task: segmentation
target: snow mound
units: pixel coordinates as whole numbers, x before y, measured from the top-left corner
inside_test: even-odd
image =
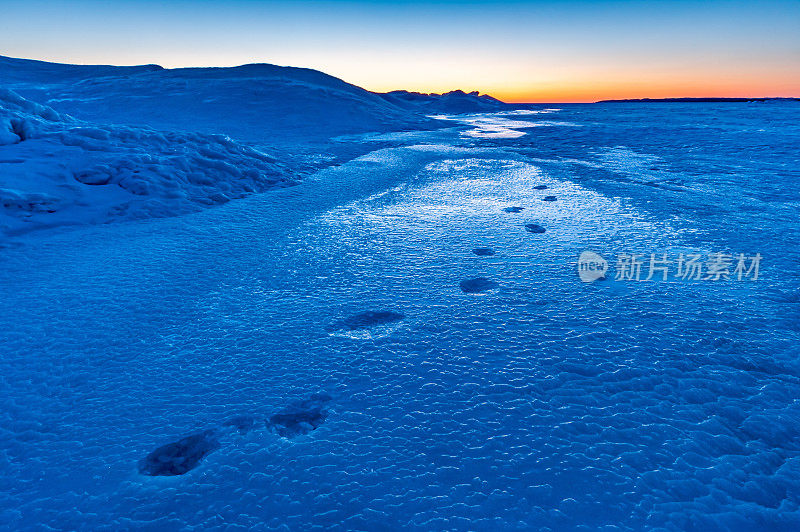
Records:
[[[274,187],[292,183],[287,170],[272,157],[255,148],[238,143],[223,135],[161,131],[145,127],[91,124],[60,113],[49,107],[28,100],[9,90],[1,90],[0,95],[0,231],[12,234],[44,226],[84,223],[102,223],[118,219],[168,216],[190,212]]]
[[[51,108],[25,99],[12,91],[0,87],[0,146],[18,143],[34,136],[40,125],[44,122],[72,121],[70,117],[61,115]]]
[[[0,79],[10,79],[9,87],[26,98],[47,103],[56,110],[89,121],[228,135],[238,140],[268,144],[294,145],[311,140],[323,142],[332,137],[345,134],[413,128],[429,122],[424,116],[393,104],[380,96],[321,72],[307,69],[258,64],[227,68],[144,69],[131,71],[126,67],[114,72],[113,67],[85,67],[79,80],[70,65],[53,65],[47,70],[38,64],[10,63],[0,57]],[[9,69],[14,71],[14,76],[7,76]]]
[[[129,67],[59,64],[0,56],[0,233],[15,234],[34,228],[90,223],[104,223],[112,220],[179,215],[294,182],[289,176],[315,170],[331,161],[361,155],[375,146],[341,141],[348,135],[442,128],[442,123],[429,115],[504,108],[505,104],[488,96],[457,91],[441,95],[402,92],[377,94],[315,70],[256,63],[228,68],[191,68],[165,69],[156,65]],[[277,154],[282,163],[266,153]]]
[[[442,127],[425,115],[436,113],[460,113],[507,109],[507,105],[489,96],[457,90],[446,94],[425,94],[397,91],[385,94],[374,93],[316,70],[267,64],[253,64],[223,68],[189,68],[165,69],[152,65],[136,67],[81,66],[37,62],[0,56],[0,79],[4,79],[9,87],[27,98],[46,103],[58,111],[89,121],[149,126],[164,129],[226,134],[238,140],[273,145],[293,145],[310,141],[323,142],[340,135]]]
[[[56,79],[61,82],[73,81],[93,77],[113,75],[129,75],[149,71],[164,70],[160,65],[123,66],[97,65],[80,65],[53,63],[29,59],[13,58],[0,55],[0,71],[4,83],[25,82],[33,79],[46,80]]]

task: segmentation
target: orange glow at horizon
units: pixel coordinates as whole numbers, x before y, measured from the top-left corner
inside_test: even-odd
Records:
[[[711,80],[699,78],[695,80],[667,80],[651,82],[600,82],[556,83],[530,87],[498,88],[489,94],[508,103],[552,102],[569,103],[595,102],[600,100],[621,99],[700,97],[739,98],[780,97],[800,97],[800,75],[791,80],[783,79],[731,80]]]
[[[693,97],[738,98],[784,97],[800,98],[800,73],[792,76],[765,76],[754,79],[738,79],[732,76],[726,79],[710,78],[702,76],[678,78],[651,79],[646,81],[630,79],[615,80],[613,75],[608,77],[614,81],[599,81],[591,79],[550,81],[537,83],[472,87],[460,87],[456,84],[447,84],[427,89],[423,87],[408,90],[429,93],[442,93],[459,87],[466,92],[477,90],[508,103],[589,103],[603,100],[626,99],[651,99]],[[370,88],[376,92],[387,92],[398,87]]]
[[[742,66],[739,70],[728,65],[704,70],[667,65],[659,72],[654,68],[637,70],[635,66],[623,69],[596,65],[590,67],[578,63],[546,68],[537,65],[526,68],[483,57],[481,69],[465,63],[416,60],[411,67],[361,58],[357,61],[343,61],[338,57],[333,60],[304,62],[302,57],[289,56],[275,61],[266,61],[261,57],[245,57],[235,61],[191,55],[180,55],[160,63],[166,68],[199,67],[232,67],[247,63],[265,62],[316,69],[373,92],[379,93],[402,90],[425,93],[443,93],[458,89],[468,92],[477,91],[508,103],[589,103],[603,100],[681,98],[686,97],[749,98],[781,97],[800,98],[800,67],[795,72],[785,68],[785,63]],[[133,65],[151,63],[148,57],[131,56],[114,63],[100,53],[90,55],[78,64],[118,64]],[[69,58],[56,55],[32,58],[56,62],[70,62]],[[548,72],[559,71],[559,78],[547,74],[537,75],[537,71]]]
[[[713,83],[699,84],[692,85],[679,85],[642,88],[629,86],[600,86],[594,85],[534,88],[527,90],[498,90],[487,93],[494,97],[508,103],[589,103],[604,100],[682,98],[697,98],[704,97],[727,98],[800,97],[800,84],[793,87],[768,86],[763,84],[752,86],[739,86],[721,87]]]
[[[468,2],[419,0],[368,2],[361,0],[268,1],[242,0],[192,2],[123,0],[31,0],[7,3],[1,13],[5,28],[0,34],[0,55],[79,64],[159,64],[168,68],[195,66],[231,66],[257,62],[313,68],[374,92],[401,90],[442,93],[457,89],[482,92],[508,102],[589,102],[607,99],[683,97],[800,97],[800,0],[706,0],[698,2],[667,0],[602,2],[545,0],[505,2],[474,0]],[[30,21],[36,21],[37,38],[30,38]]]

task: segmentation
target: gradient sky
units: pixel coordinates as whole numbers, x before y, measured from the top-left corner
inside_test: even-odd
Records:
[[[130,0],[0,0],[0,55],[83,64],[132,64],[157,63],[166,67],[193,66],[227,66],[259,62],[315,68],[374,91],[402,89],[436,93],[457,88],[486,92],[507,101],[562,102],[615,98],[701,96],[800,96],[800,1],[620,1],[614,2],[558,1],[329,1],[188,0],[176,1]]]

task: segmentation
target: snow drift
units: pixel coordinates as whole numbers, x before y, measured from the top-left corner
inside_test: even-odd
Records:
[[[85,120],[224,134],[243,141],[280,145],[311,141],[322,142],[333,136],[372,131],[381,132],[439,126],[425,117],[425,113],[454,113],[483,111],[502,108],[506,105],[492,98],[456,91],[443,95],[426,95],[401,91],[384,94],[376,94],[324,73],[310,69],[261,64],[253,64],[227,68],[190,68],[164,69],[155,65],[124,67],[63,65],[0,57],[0,79],[19,94]]]
[[[316,70],[260,64],[228,68],[195,68],[165,69],[156,65],[126,67],[55,64],[0,56],[0,232],[12,234],[35,228],[78,223],[100,223],[120,219],[177,215],[295,182],[308,169],[337,157],[337,150],[349,153],[371,149],[363,146],[343,150],[341,140],[332,144],[331,138],[347,134],[441,127],[428,113],[474,111],[505,106],[492,98],[457,91],[440,96],[400,92],[378,95]]]
[[[0,89],[0,227],[10,234],[42,226],[81,223],[100,223],[113,220],[181,214],[292,182],[289,172],[273,158],[257,149],[238,143],[223,135],[161,131],[145,127],[99,125],[77,119],[26,99],[7,89]]]

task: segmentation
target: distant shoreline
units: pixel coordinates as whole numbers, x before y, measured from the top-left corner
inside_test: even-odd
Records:
[[[710,97],[682,97],[680,98],[652,98],[630,99],[619,99],[601,100],[594,103],[631,103],[635,102],[650,103],[660,103],[664,102],[671,103],[703,103],[726,102],[757,102],[780,101],[800,101],[800,98],[788,97],[768,97],[746,98],[732,98]]]

